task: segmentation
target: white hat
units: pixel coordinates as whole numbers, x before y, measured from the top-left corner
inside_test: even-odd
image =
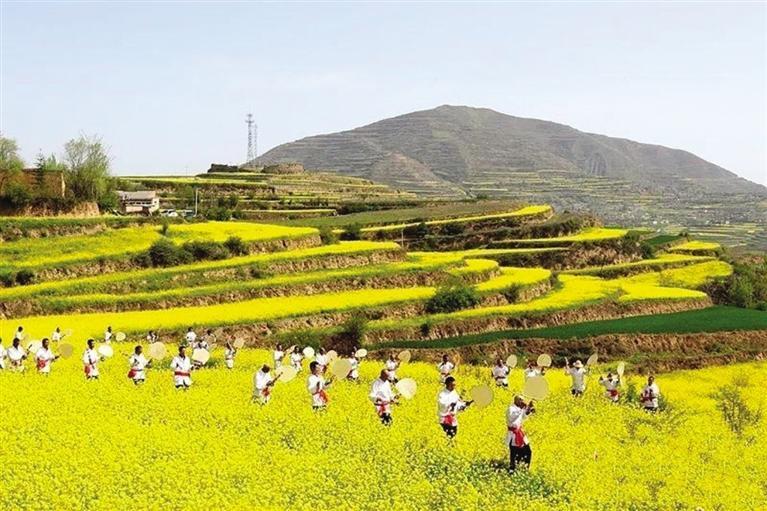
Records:
[[[583,366],[583,362],[582,364],[581,360],[576,360],[574,364],[572,365],[576,368],[582,368]]]

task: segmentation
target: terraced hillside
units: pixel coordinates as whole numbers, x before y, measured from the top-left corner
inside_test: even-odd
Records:
[[[257,158],[258,164],[298,160],[311,168],[329,169],[347,175],[371,179],[426,197],[460,198],[486,196],[527,203],[549,203],[559,210],[594,212],[610,224],[654,226],[659,225],[701,225],[729,223],[758,223],[762,229],[767,225],[767,189],[685,151],[583,132],[562,124],[507,115],[487,109],[445,105],[438,108],[406,114],[347,131],[309,137],[276,147]],[[736,240],[751,243],[747,235]]]
[[[543,327],[648,314],[662,314],[711,307],[711,299],[702,291],[711,281],[728,277],[732,268],[712,254],[696,255],[697,243],[642,260],[628,229],[589,227],[550,238],[516,238],[464,250],[406,251],[395,240],[369,239],[321,245],[315,228],[238,222],[210,222],[163,227],[146,225],[108,230],[91,236],[69,235],[24,239],[0,244],[5,272],[31,271],[31,282],[0,289],[1,335],[8,339],[19,324],[35,339],[49,334],[57,327],[74,330],[78,338],[100,335],[108,325],[127,334],[130,341],[140,340],[148,330],[158,330],[166,341],[178,340],[186,328],[223,328],[224,336],[244,336],[251,345],[266,345],[298,335],[307,342],[337,343],[346,322],[354,316],[367,323],[364,342],[374,348],[378,343],[436,339],[501,330]],[[416,225],[437,236],[445,226],[460,225],[469,232],[524,230],[531,235],[551,227],[551,207],[532,205],[490,214],[427,220]],[[190,241],[229,242],[234,235],[243,241],[247,253],[178,265],[141,267],[136,256],[158,239],[177,245]],[[471,302],[450,310],[436,308],[435,296],[461,289],[473,296]],[[399,222],[367,228],[369,233],[399,232],[411,224]]]
[[[362,203],[372,206],[385,207],[406,205],[415,201],[415,195],[410,192],[401,192],[386,185],[364,179],[320,172],[285,174],[274,174],[252,171],[236,172],[210,172],[191,177],[168,176],[139,176],[125,177],[125,181],[139,188],[157,190],[161,197],[161,207],[171,209],[188,209],[194,206],[195,188],[198,193],[198,206],[204,210],[216,206],[222,199],[233,200],[244,218],[270,221],[299,218],[308,218],[334,215],[348,207]]]

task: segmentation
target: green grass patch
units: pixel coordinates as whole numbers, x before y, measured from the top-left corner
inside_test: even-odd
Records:
[[[327,218],[299,219],[281,222],[286,225],[302,225],[314,227],[326,226],[340,228],[356,224],[364,226],[369,226],[396,223],[417,223],[421,221],[445,219],[484,214],[493,214],[511,210],[519,207],[518,203],[510,201],[477,201],[475,202],[454,202],[440,203],[417,207],[397,208],[348,214]]]
[[[767,312],[723,306],[716,306],[703,309],[665,314],[649,315],[609,320],[586,322],[545,328],[503,331],[449,338],[432,341],[400,341],[375,345],[376,348],[410,347],[415,348],[453,348],[468,345],[490,343],[508,339],[538,338],[559,339],[563,340],[613,334],[629,334],[633,333],[654,334],[687,334],[713,332],[747,330],[767,330]]]

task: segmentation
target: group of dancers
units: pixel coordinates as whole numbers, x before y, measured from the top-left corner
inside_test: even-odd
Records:
[[[327,378],[329,364],[340,357],[334,352],[328,352],[323,348],[318,349],[294,347],[287,351],[279,343],[272,352],[273,368],[266,363],[255,373],[253,400],[264,405],[269,403],[274,385],[287,373],[294,377],[302,371],[305,359],[311,358],[306,384],[313,410],[320,411],[327,409],[329,401],[328,389],[339,375],[332,374]],[[192,372],[203,368],[207,362],[209,353],[216,339],[211,329],[200,337],[190,326],[169,365],[175,388],[186,390],[192,386]],[[453,374],[456,364],[445,353],[436,367],[443,387],[437,395],[437,417],[440,426],[450,440],[458,434],[458,414],[470,407],[474,401],[463,399],[457,390],[457,381]],[[507,443],[510,454],[510,471],[521,465],[530,466],[532,452],[529,440],[523,429],[523,423],[536,411],[534,402],[516,394],[506,411]],[[401,362],[392,352],[385,361],[377,378],[372,382],[369,397],[382,424],[387,427],[393,423],[392,407],[400,402],[401,392],[397,392],[398,372]],[[104,343],[97,348],[94,338],[88,339],[82,357],[85,379],[99,380],[99,363],[111,356],[112,350],[108,348],[114,336],[109,326],[104,333]],[[19,326],[7,351],[0,340],[0,369],[6,369],[6,357],[12,370],[23,371],[30,352],[21,344],[26,338],[23,327]],[[32,354],[37,371],[44,375],[50,374],[53,363],[62,356],[51,349],[51,341],[60,342],[65,336],[58,327],[49,338],[43,338]],[[143,347],[137,344],[128,360],[128,377],[136,386],[146,382],[148,368],[152,367],[153,360],[145,356]],[[590,367],[577,360],[571,364],[566,357],[564,371],[571,379],[571,394],[576,398],[584,396]],[[659,408],[660,390],[654,376],[650,375],[640,395],[641,406],[647,411],[656,412]],[[359,382],[359,365],[367,352],[354,347],[346,357],[340,377],[353,382]],[[598,377],[606,398],[616,403],[620,400],[621,376],[610,372],[605,376]],[[511,369],[500,357],[491,368],[490,377],[497,387],[508,388]],[[523,372],[524,379],[544,377],[547,368],[530,359]],[[228,369],[232,369],[238,349],[235,343],[226,341],[223,361]],[[157,332],[151,331],[145,336],[150,348],[158,343]],[[190,358],[187,349],[192,349],[195,356]]]

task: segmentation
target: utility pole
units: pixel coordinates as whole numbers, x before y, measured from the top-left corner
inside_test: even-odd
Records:
[[[248,127],[248,143],[246,164],[249,163],[255,159],[258,153],[257,148],[257,125],[253,118],[253,114],[249,113],[246,116],[246,123]]]

